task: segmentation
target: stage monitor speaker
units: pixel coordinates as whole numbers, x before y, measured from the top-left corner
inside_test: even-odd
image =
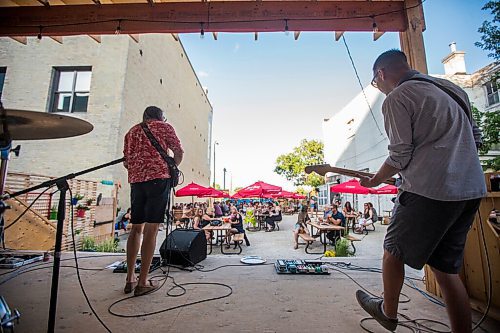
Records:
[[[170,233],[160,248],[160,253],[163,260],[168,264],[186,266],[193,266],[197,263],[205,259],[207,255],[207,246],[205,232],[202,230],[176,229]]]

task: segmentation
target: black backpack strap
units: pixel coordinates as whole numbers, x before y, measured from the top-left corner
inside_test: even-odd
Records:
[[[142,122],[140,125],[146,135],[150,141],[153,146],[158,152],[165,161],[165,162],[169,163],[169,159],[172,159],[165,151],[154,136],[149,128],[146,123]]]
[[[408,81],[421,81],[430,83],[437,87],[450,96],[462,109],[465,113],[470,122],[472,122],[470,113],[469,108],[464,100],[461,98],[454,92],[448,88],[441,85],[433,80],[427,78],[421,77],[411,77],[411,78],[400,83],[402,83]]]

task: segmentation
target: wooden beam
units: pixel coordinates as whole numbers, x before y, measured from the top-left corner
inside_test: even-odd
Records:
[[[101,43],[101,36],[99,35],[87,35],[98,43]]]
[[[94,4],[98,5],[102,5],[101,4],[100,0],[91,0],[95,3]]]
[[[406,31],[408,22],[407,22],[402,1],[312,1],[308,0],[286,1],[233,1],[193,2],[166,2],[156,3],[153,7],[146,3],[124,3],[116,4],[51,6],[50,12],[41,6],[4,7],[0,12],[0,36],[36,36],[41,25],[45,35],[54,36],[89,34],[97,35],[114,34],[119,19],[123,33],[128,34],[155,33],[198,33],[200,29],[200,22],[205,23],[205,32],[261,32],[284,31],[284,22],[286,18],[290,31],[372,31],[373,20],[369,17],[377,14],[377,26],[382,31]]]
[[[298,40],[299,37],[301,32],[299,31],[295,31],[294,34],[294,39],[297,40]]]
[[[55,41],[61,44],[63,44],[63,37],[57,36],[50,36],[48,37]]]
[[[335,34],[335,41],[339,41],[342,36],[344,33],[344,31],[336,31]]]
[[[174,39],[174,40],[178,42],[179,40],[179,35],[177,33],[173,33],[171,34]]]
[[[214,40],[218,40],[218,32],[212,32],[212,33]]]
[[[373,41],[377,41],[385,32],[376,31],[378,32],[374,32],[373,35]]]
[[[139,43],[139,34],[129,34],[130,37],[137,43]]]
[[[10,38],[22,44],[27,45],[27,37],[13,36],[10,37]]]
[[[407,10],[407,20],[408,30],[399,33],[401,49],[406,55],[409,63],[412,68],[419,71],[419,72],[427,74],[427,69],[426,56],[424,42],[422,33],[425,29],[425,25],[422,6],[420,0],[405,0],[405,8],[415,7]]]
[[[254,40],[257,41],[258,39],[258,32],[254,32]]]

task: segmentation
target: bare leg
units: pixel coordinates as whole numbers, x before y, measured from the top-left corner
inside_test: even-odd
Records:
[[[156,245],[156,238],[159,226],[159,223],[146,223],[144,229],[144,236],[141,249],[141,269],[138,282],[138,286],[146,286],[147,278],[149,271],[150,266],[153,258],[154,252]]]
[[[140,247],[140,242],[144,224],[133,224],[128,237],[127,242],[127,275],[126,282],[136,282],[135,269],[135,265],[137,257],[138,252]]]
[[[397,319],[397,313],[399,300],[399,296],[401,291],[404,279],[404,263],[400,260],[385,250],[384,249],[383,264],[383,274],[384,296],[384,311],[387,317]]]
[[[298,246],[298,242],[299,232],[300,231],[296,230],[292,233],[294,233],[294,248],[297,248]]]
[[[468,294],[458,274],[450,274],[444,273],[434,268],[431,268],[434,274],[443,294],[446,305],[446,309],[448,314],[451,326],[451,331],[455,333],[470,333],[472,329],[471,313]]]

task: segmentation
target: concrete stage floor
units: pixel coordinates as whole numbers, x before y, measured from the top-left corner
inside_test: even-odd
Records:
[[[358,287],[346,276],[334,270],[330,276],[277,275],[272,265],[226,267],[210,272],[197,271],[189,272],[171,269],[170,274],[177,283],[224,283],[232,288],[232,295],[226,298],[175,309],[164,313],[138,318],[122,318],[111,315],[107,310],[111,303],[125,297],[122,290],[126,276],[107,269],[96,271],[81,271],[84,286],[98,314],[113,332],[337,332],[363,332],[359,321],[367,316],[356,302],[354,293]],[[0,285],[1,292],[11,307],[19,309],[22,315],[20,322],[15,328],[16,332],[46,332],[49,303],[51,269],[41,269],[25,273]],[[74,268],[61,268],[56,332],[105,332],[89,309],[80,290]],[[132,298],[116,306],[115,310],[123,314],[139,314],[150,311],[156,311],[228,294],[228,287],[209,285],[188,285],[186,295],[179,297],[167,297],[166,292],[173,285],[170,279],[161,290],[151,295]],[[402,291],[411,299],[409,303],[400,304],[400,312],[412,318],[426,318],[447,322],[445,309],[430,302],[416,291],[405,286]],[[355,280],[376,294],[381,293],[381,274],[346,270]],[[224,265],[239,265],[240,257],[222,256],[210,256],[202,262],[205,271]],[[79,259],[80,268],[102,268],[125,256],[101,257],[95,254],[93,258]],[[343,260],[365,267],[380,267],[381,259],[346,258]],[[500,332],[500,322],[489,321],[482,327],[489,332]],[[33,264],[20,269],[12,274],[36,268],[52,267],[48,264]],[[376,322],[367,322],[368,327],[375,332],[385,332]],[[73,265],[73,260],[66,260],[63,265]],[[397,332],[408,332],[406,328],[398,328]],[[338,258],[328,260],[337,263],[343,259]],[[10,275],[2,275],[0,281],[4,281]],[[71,258],[71,253],[66,253],[63,258]],[[88,253],[79,253],[79,257],[88,256]],[[423,283],[417,281],[417,285],[423,289]],[[479,314],[475,313],[473,319],[478,320]],[[156,275],[163,275],[158,269]]]

